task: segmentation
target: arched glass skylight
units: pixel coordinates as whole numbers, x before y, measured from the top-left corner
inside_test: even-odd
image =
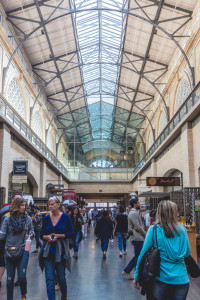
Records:
[[[86,100],[90,117],[90,123],[92,130],[92,134],[93,140],[109,140],[113,123],[113,118],[114,106],[116,99],[120,67],[125,29],[126,15],[118,11],[127,5],[127,1],[121,0],[113,1],[109,0],[89,1],[76,0],[71,2],[72,6],[77,10],[84,10],[74,15],[77,35],[77,41],[79,48],[79,59],[81,63],[81,67],[82,79],[84,83],[84,92],[86,96],[85,100]],[[112,15],[107,9],[113,9]],[[86,10],[92,8],[95,10],[90,11]],[[94,9],[98,7],[98,11]]]

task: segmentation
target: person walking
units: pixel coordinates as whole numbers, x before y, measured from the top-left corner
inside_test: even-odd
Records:
[[[155,237],[153,241],[153,232],[154,226],[156,226],[158,247],[160,250],[160,277],[152,281],[151,288],[147,294],[147,299],[154,300],[186,300],[189,288],[189,279],[186,267],[184,262],[184,258],[190,255],[191,250],[187,234],[186,228],[178,223],[178,209],[176,204],[168,200],[159,202],[157,209],[155,224],[149,228],[144,243],[144,245],[138,259],[134,277],[134,287],[139,290],[138,275],[138,270],[141,259],[145,252],[152,246],[156,247]]]
[[[82,225],[84,224],[83,220],[82,215],[81,215],[78,207],[74,207],[76,208],[73,208],[71,215],[70,214],[71,219],[74,229],[74,234],[73,238],[74,242],[74,254],[73,256],[76,260],[78,257],[78,252],[79,244],[82,239]]]
[[[118,238],[118,244],[120,253],[119,256],[122,257],[122,250],[124,250],[124,255],[126,255],[127,251],[127,242],[128,224],[128,219],[127,215],[124,214],[124,207],[120,207],[119,210],[120,213],[117,215],[116,220],[116,230]]]
[[[6,217],[10,215],[10,210],[11,206],[15,199],[19,198],[22,196],[18,194],[14,194],[11,199],[11,204],[3,207],[0,211],[0,229],[1,229],[3,222]],[[4,240],[0,240],[0,288],[1,286],[1,282],[3,275],[5,271],[5,261],[4,257],[5,245],[6,241]]]
[[[130,273],[133,269],[136,266],[138,257],[143,246],[144,241],[146,234],[146,233],[143,228],[141,218],[139,214],[140,204],[138,198],[139,197],[135,197],[130,200],[130,205],[131,207],[130,212],[128,216],[128,224],[129,230],[131,230],[133,234],[132,237],[131,242],[134,247],[134,250],[135,254],[131,261],[129,263],[125,268],[122,273],[127,279],[132,280],[133,278]]]
[[[26,240],[27,234],[29,237],[33,237],[33,227],[31,218],[27,215],[26,210],[27,202],[22,198],[18,198],[13,201],[13,203],[10,209],[10,215],[4,221],[0,233],[0,239],[6,241],[5,248],[5,259],[7,274],[7,300],[13,300],[14,279],[15,275],[15,269],[17,269],[18,275],[18,279],[21,291],[21,300],[25,300],[27,292],[27,285],[26,272],[28,264],[29,257],[29,253],[25,247]],[[19,253],[19,255],[15,257],[10,253],[16,249]]]
[[[43,217],[41,213],[40,215],[40,208],[38,207],[34,207],[34,214],[32,218],[33,223],[34,227],[35,238],[36,242],[36,250],[31,253],[33,253],[37,254],[38,253],[38,249],[41,248],[42,244],[40,241],[40,236],[42,225]]]
[[[60,200],[54,196],[49,199],[48,203],[50,214],[44,217],[42,225],[41,233],[40,237],[44,242],[40,256],[40,266],[42,270],[45,269],[45,274],[48,300],[55,300],[55,271],[57,276],[57,277],[61,292],[62,295],[61,300],[67,300],[67,287],[65,271],[66,266],[70,271],[70,257],[69,244],[67,239],[74,234],[73,226],[70,218],[68,214],[64,213],[60,210],[61,206]]]
[[[89,217],[88,219],[88,213],[84,207],[82,215],[84,225],[83,223],[82,227],[83,231],[82,234],[83,232],[83,237],[86,238],[87,236],[87,230]]]
[[[115,226],[116,222],[114,221],[116,221],[114,217],[112,216],[112,212],[109,212],[109,217],[112,222],[113,225],[113,229],[110,240],[110,243],[113,243],[114,241],[114,236],[113,232],[115,231]]]
[[[103,259],[106,259],[106,255],[108,247],[109,241],[109,240],[111,237],[113,230],[113,224],[108,215],[108,212],[103,210],[101,218],[98,221],[95,228],[95,235],[100,238],[101,242],[101,247],[103,254]]]

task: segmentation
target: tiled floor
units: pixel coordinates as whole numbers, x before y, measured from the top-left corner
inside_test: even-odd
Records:
[[[100,248],[100,242],[96,242],[93,231],[89,234],[88,238],[82,241],[79,250],[79,257],[77,261],[72,258],[72,274],[67,273],[68,295],[68,300],[143,300],[147,299],[139,294],[141,293],[134,289],[131,281],[126,280],[121,273],[126,264],[128,263],[133,254],[133,248],[128,241],[128,255],[120,259],[118,255],[117,239],[115,238],[114,244],[109,246],[109,249],[106,261],[102,261],[102,254]],[[38,265],[37,255],[31,253],[30,257],[27,276],[28,280],[28,291],[27,300],[47,300],[45,281],[44,275],[41,271]],[[187,300],[200,300],[200,278],[191,281],[189,294]],[[0,292],[0,300],[6,300],[6,279],[4,275]],[[15,287],[14,294],[14,300],[20,300],[20,291],[19,287]],[[57,300],[60,300],[60,293],[57,291]]]

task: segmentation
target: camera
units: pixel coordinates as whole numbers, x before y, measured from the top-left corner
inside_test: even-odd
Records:
[[[130,236],[134,235],[133,234],[132,230],[128,230],[127,241],[130,237]]]

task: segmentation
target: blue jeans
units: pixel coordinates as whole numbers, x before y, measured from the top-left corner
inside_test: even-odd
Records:
[[[189,289],[189,283],[187,284],[173,285],[164,283],[157,280],[154,280],[152,290],[152,300],[186,300]]]
[[[80,236],[80,232],[76,232],[75,234],[74,241],[74,252],[78,253],[79,240]]]
[[[133,269],[136,266],[139,255],[143,246],[144,241],[131,241],[131,242],[134,247],[135,255],[124,270],[127,274],[131,274],[130,273]]]
[[[122,250],[126,251],[127,236],[127,233],[117,233],[118,238],[118,242],[119,250],[122,251]]]
[[[36,245],[36,249],[38,249],[40,247],[41,249],[42,243],[40,241],[40,234],[41,230],[34,230],[35,234]]]
[[[62,295],[67,295],[67,286],[65,274],[65,264],[61,262],[57,263],[54,263],[53,261],[46,259],[44,259],[44,265],[45,271],[46,283],[48,298],[50,300],[54,300],[56,299],[55,292],[55,272],[56,270],[57,277]]]
[[[101,238],[101,247],[102,251],[106,251],[107,252],[109,242],[109,238]]]
[[[20,282],[21,295],[26,295],[27,293],[27,284],[26,273],[29,257],[29,252],[25,251],[24,250],[21,258],[19,261],[15,261],[15,262],[7,257],[5,257],[6,266],[7,272],[7,300],[13,300],[14,278],[15,276],[15,270],[17,267],[18,276],[19,284]]]

